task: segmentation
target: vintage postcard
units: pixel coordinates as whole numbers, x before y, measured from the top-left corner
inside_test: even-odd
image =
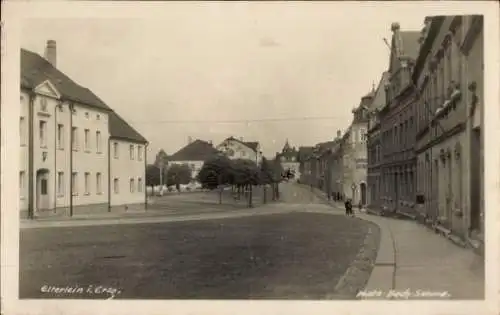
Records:
[[[235,2],[7,1],[2,4],[1,198],[2,215],[2,314],[231,314],[243,312],[251,314],[396,314],[409,311],[418,314],[495,314],[499,312],[498,156],[499,96],[499,10],[494,2],[409,2],[263,1]]]

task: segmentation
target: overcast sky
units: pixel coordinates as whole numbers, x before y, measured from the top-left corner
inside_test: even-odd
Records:
[[[265,155],[269,156],[280,150],[287,137],[293,146],[310,145],[335,138],[336,129],[346,130],[351,120],[351,110],[358,105],[361,96],[370,91],[373,83],[377,84],[381,74],[388,67],[389,49],[382,40],[391,38],[390,24],[399,21],[402,30],[421,30],[425,16],[431,13],[424,6],[416,7],[381,6],[374,3],[340,8],[337,2],[306,3],[302,2],[246,3],[242,2],[212,3],[201,6],[194,2],[166,4],[163,19],[29,19],[24,24],[21,42],[23,47],[43,55],[46,39],[57,40],[57,56],[58,68],[80,84],[89,88],[114,109],[150,141],[149,161],[160,148],[171,154],[186,145],[189,137],[218,142],[229,136],[242,137],[246,140],[260,142]],[[292,120],[302,117],[319,117],[327,119]],[[252,122],[233,122],[248,119]]]

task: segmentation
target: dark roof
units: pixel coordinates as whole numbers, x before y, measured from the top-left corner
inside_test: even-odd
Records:
[[[201,140],[197,139],[184,147],[169,157],[169,161],[204,161],[220,152],[216,149],[208,142]]]
[[[227,140],[232,140],[240,143],[250,148],[254,151],[257,152],[259,144],[259,142],[252,142],[242,141],[232,136],[226,139]]]
[[[401,54],[404,56],[410,57],[411,59],[416,60],[418,56],[420,48],[420,46],[419,39],[421,35],[421,31],[401,31],[402,47],[400,47],[401,51]]]
[[[63,73],[56,68],[44,58],[33,52],[21,48],[21,85],[23,88],[32,89],[47,80],[51,82],[62,96],[65,99],[105,110],[110,110],[110,108],[98,97],[88,89],[79,85]]]
[[[122,118],[115,112],[109,112],[109,126],[110,138],[121,139],[142,143],[147,143],[148,141],[132,127]]]
[[[308,146],[300,146],[298,150],[298,157],[299,161],[301,161],[306,159],[313,154],[314,147]]]
[[[382,75],[377,88],[375,95],[373,99],[370,107],[373,109],[377,109],[382,107],[385,106],[386,101],[386,97],[385,86],[388,81],[390,75],[388,71],[384,71]]]

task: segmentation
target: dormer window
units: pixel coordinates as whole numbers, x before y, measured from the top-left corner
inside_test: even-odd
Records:
[[[84,114],[86,119],[90,118],[89,117],[89,113],[88,112],[84,112],[86,113]]]

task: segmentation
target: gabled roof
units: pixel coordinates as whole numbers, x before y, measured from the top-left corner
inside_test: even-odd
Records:
[[[218,150],[213,147],[213,145],[208,142],[201,140],[197,139],[184,147],[169,157],[169,161],[204,161],[213,156],[220,153]]]
[[[385,86],[388,82],[389,78],[390,75],[388,71],[385,71],[382,75],[375,93],[375,95],[371,104],[370,108],[373,109],[378,109],[383,107],[386,103],[386,95]]]
[[[419,39],[421,35],[421,31],[401,31],[402,47],[400,47],[401,55],[404,56],[411,58],[412,60],[416,60],[418,56],[420,47]]]
[[[110,138],[126,140],[141,143],[147,143],[148,141],[132,127],[122,118],[115,112],[109,112],[109,128]]]
[[[240,143],[256,152],[258,151],[259,143],[260,142],[252,142],[242,141],[232,136],[228,138],[223,141],[235,141]]]
[[[48,79],[51,82],[62,96],[65,99],[101,109],[106,110],[110,110],[110,108],[98,97],[88,89],[79,85],[63,73],[56,68],[44,58],[33,52],[21,48],[21,88],[32,89]]]

